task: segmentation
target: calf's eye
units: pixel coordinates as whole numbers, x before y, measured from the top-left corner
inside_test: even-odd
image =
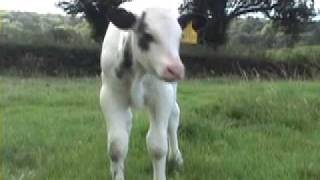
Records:
[[[145,33],[141,34],[141,35],[138,42],[139,47],[143,50],[148,50],[150,46],[151,43],[156,41],[155,40],[155,39],[151,34],[147,33]]]
[[[144,38],[144,41],[151,42],[155,41],[154,37],[150,34],[148,33],[144,33],[142,37],[143,40]]]

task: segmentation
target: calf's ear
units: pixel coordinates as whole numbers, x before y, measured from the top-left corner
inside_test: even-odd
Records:
[[[120,29],[126,30],[130,29],[134,27],[137,21],[137,20],[136,16],[132,13],[122,8],[110,8],[108,11],[108,18],[114,25]]]
[[[185,15],[181,15],[178,19],[178,21],[182,29],[183,29],[191,22],[192,22],[193,28],[197,31],[201,29],[205,26],[207,22],[207,18],[205,16],[198,14],[183,14]]]

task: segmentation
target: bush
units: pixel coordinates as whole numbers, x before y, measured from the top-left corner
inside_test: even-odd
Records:
[[[215,51],[209,48],[201,46],[186,46],[184,45],[181,50],[181,57],[187,69],[187,77],[198,77],[217,76],[232,75],[241,76],[247,78],[312,78],[317,76],[320,72],[319,64],[317,60],[319,52],[317,48],[311,51],[306,46],[296,50],[278,50],[268,51],[265,56],[262,52],[255,52],[249,49],[240,53],[240,50],[233,50],[228,48]],[[57,44],[45,45],[0,44],[0,72],[12,72],[22,75],[26,75],[43,74],[53,76],[59,76],[63,75],[72,76],[97,75],[100,74],[100,49],[97,47],[80,47],[66,46]],[[309,54],[306,52],[314,52]]]
[[[0,72],[8,72],[13,71],[21,75],[30,75],[40,73],[54,76],[59,75],[69,75],[73,76],[86,75],[90,75],[99,73],[99,49],[94,47],[90,48],[86,47],[73,47],[54,45],[37,45],[9,44],[0,44],[0,49],[3,49],[0,52]]]
[[[279,61],[286,61],[291,60],[289,61],[294,61],[298,62],[299,61],[303,62],[314,63],[318,64],[320,61],[320,46],[299,46],[301,47],[291,48],[285,48],[274,50],[269,50],[266,52],[266,56],[272,59]]]
[[[285,51],[281,50],[265,51],[256,48],[240,47],[228,47],[217,50],[213,50],[207,47],[195,46],[195,47],[183,45],[181,50],[184,62],[187,67],[189,75],[193,76],[222,75],[232,75],[243,76],[246,78],[258,77],[259,78],[311,78],[318,77],[320,70],[320,60],[318,55],[320,52],[317,47],[303,47]]]

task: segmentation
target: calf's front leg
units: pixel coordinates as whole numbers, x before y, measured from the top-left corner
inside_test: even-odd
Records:
[[[131,129],[132,124],[131,120],[132,116],[129,106],[125,97],[121,93],[121,91],[117,92],[113,91],[106,86],[102,86],[100,93],[100,101],[101,107],[107,123],[108,147],[108,153],[110,160],[110,167],[112,178],[114,180],[125,180],[124,171],[124,162],[127,155],[128,149],[129,137]]]
[[[178,103],[176,102],[173,107],[169,119],[168,129],[169,143],[169,161],[172,161],[176,166],[181,168],[183,165],[183,160],[182,155],[179,148],[178,137],[178,131],[180,115],[180,109]]]
[[[147,148],[151,157],[152,161],[153,169],[153,180],[166,180],[166,163],[168,148],[168,123],[172,108],[173,104],[173,99],[172,90],[163,88],[159,94],[158,94],[153,91],[154,94],[152,98],[149,99],[148,107],[151,115],[149,131],[148,131],[146,139],[147,143]]]

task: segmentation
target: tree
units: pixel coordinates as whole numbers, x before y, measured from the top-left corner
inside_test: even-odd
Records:
[[[298,41],[300,37],[300,33],[304,31],[307,26],[307,24],[315,14],[315,13],[314,9],[309,7],[309,6],[313,7],[314,5],[314,1],[310,1],[311,5],[310,3],[309,5],[307,1],[296,3],[293,1],[286,1],[288,2],[283,2],[283,5],[276,8],[275,9],[274,11],[270,12],[265,12],[266,16],[273,20],[273,26],[277,29],[283,32],[284,32],[284,34],[288,36],[287,43],[287,47],[291,47]]]
[[[208,23],[206,28],[204,31],[200,32],[200,36],[205,42],[214,47],[220,46],[226,42],[227,38],[227,30],[230,23],[233,19],[242,15],[250,13],[259,12],[263,13],[269,18],[275,21],[279,25],[285,29],[287,33],[293,33],[296,35],[302,30],[295,28],[302,22],[306,22],[310,20],[314,13],[314,0],[185,0],[184,4],[179,8],[182,13],[188,12],[201,13],[208,17]]]
[[[92,28],[92,36],[96,41],[100,42],[102,41],[109,23],[108,16],[107,18],[108,10],[109,8],[118,6],[120,3],[130,0],[63,0],[59,2],[58,1],[57,6],[63,9],[66,13],[74,16],[79,14],[83,15]]]

